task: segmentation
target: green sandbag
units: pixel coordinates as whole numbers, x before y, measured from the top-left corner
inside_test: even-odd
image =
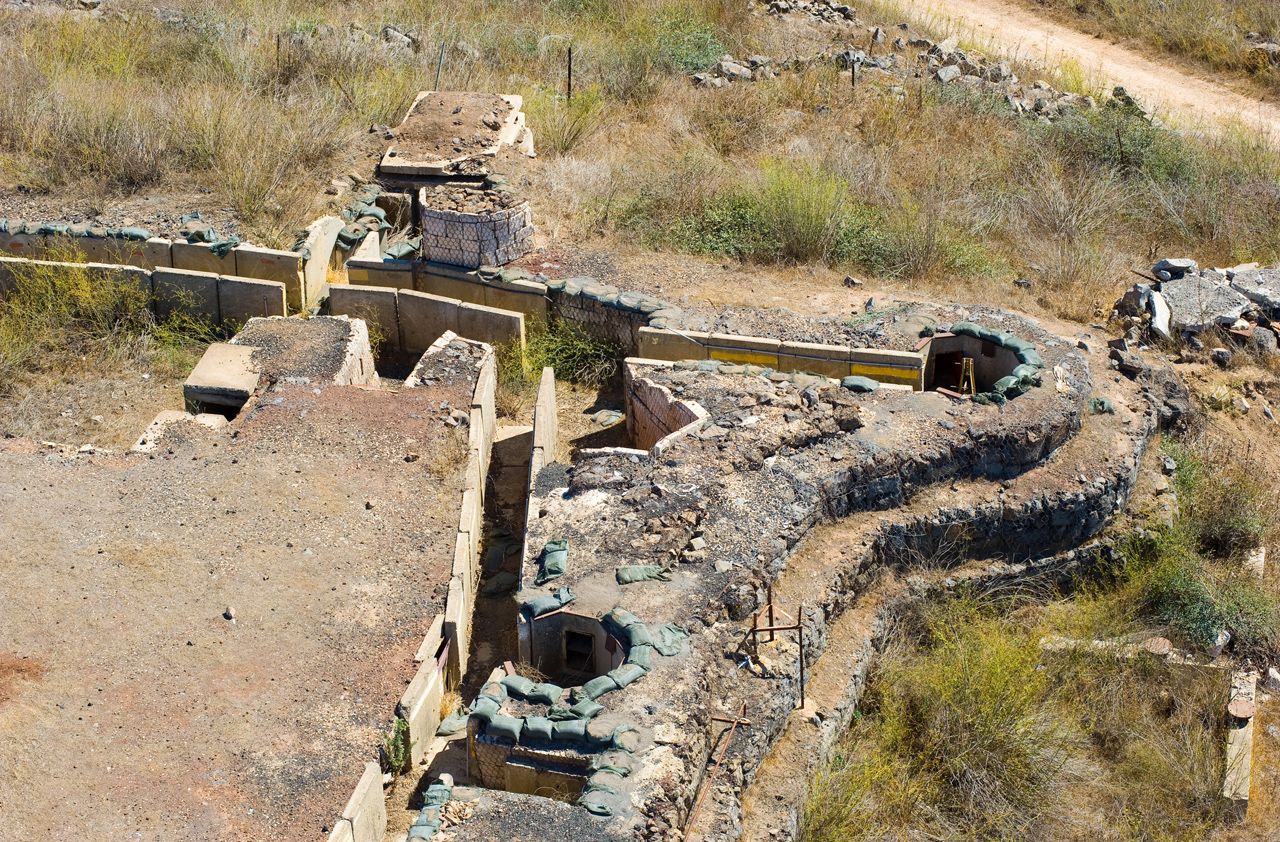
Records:
[[[663,656],[674,656],[680,652],[683,642],[690,635],[685,629],[677,624],[669,623],[658,628],[653,640],[653,645]]]
[[[608,677],[612,678],[619,688],[624,688],[642,677],[647,673],[646,669],[636,664],[625,664],[618,667],[606,674]]]
[[[424,807],[440,808],[452,798],[452,787],[437,783],[429,786],[425,792],[423,800]]]
[[[462,707],[443,720],[438,727],[436,733],[437,736],[450,736],[460,732],[466,727],[469,717],[469,712],[466,707]]]
[[[613,810],[606,805],[596,800],[590,795],[585,795],[578,800],[578,805],[582,807],[588,812],[594,815],[604,817],[608,817],[613,815]]]
[[[582,720],[564,720],[553,722],[553,736],[555,740],[582,742],[586,740],[586,722]]]
[[[618,789],[603,781],[597,781],[593,778],[589,779],[583,790],[584,793],[599,793],[613,795],[618,794]]]
[[[557,539],[546,542],[538,558],[539,571],[535,579],[535,585],[541,585],[565,574],[567,563],[567,557],[569,545],[568,539]]]
[[[579,718],[567,704],[555,704],[550,707],[547,717],[554,721],[564,721]]]
[[[198,211],[181,216],[179,220],[180,224],[178,235],[189,243],[211,243],[217,239],[214,229],[204,222]]]
[[[490,697],[500,704],[506,701],[508,697],[507,688],[499,681],[491,681],[485,683],[482,688],[480,695]]]
[[[584,699],[568,708],[569,712],[573,714],[573,717],[584,721],[592,719],[604,710],[604,706],[591,699]]]
[[[620,639],[623,637],[623,632],[627,627],[640,623],[639,618],[622,608],[616,607],[601,618],[602,624],[616,637]]]
[[[650,645],[654,642],[646,626],[642,623],[636,623],[623,630],[623,635],[619,639],[631,647]]]
[[[1038,352],[1034,348],[1024,351],[1017,352],[1017,357],[1020,363],[1032,365],[1044,368],[1044,361]]]
[[[211,252],[218,257],[225,257],[236,247],[241,243],[240,239],[234,235],[223,239],[210,243],[209,247]]]
[[[499,712],[500,706],[498,702],[491,698],[486,696],[478,696],[471,705],[472,714],[484,721],[488,721]]]
[[[145,228],[134,226],[129,226],[115,229],[115,236],[121,239],[133,241],[145,241],[151,239],[153,235],[151,231]]]
[[[616,579],[618,583],[623,585],[646,581],[671,581],[673,575],[660,565],[624,565],[616,569]]]
[[[1016,394],[1021,382],[1019,377],[1007,376],[1001,378],[994,383],[992,387],[992,391],[1001,394],[1007,395],[1011,393]]]
[[[634,771],[628,766],[619,765],[625,761],[626,755],[621,753],[610,752],[593,757],[589,767],[594,772],[606,772],[625,779]]]
[[[563,693],[563,688],[558,685],[547,682],[534,684],[525,695],[525,699],[530,702],[541,704],[550,705],[558,702]]]
[[[1002,346],[1006,335],[1002,332],[987,328],[979,327],[977,337],[981,340],[998,346]]]
[[[57,223],[47,222],[40,225],[36,233],[40,235],[65,235],[69,233],[70,225],[66,223]]]
[[[426,840],[431,839],[435,836],[439,829],[439,824],[431,824],[433,825],[412,826],[407,833],[406,839],[417,839]]]
[[[857,393],[870,393],[874,392],[878,389],[880,384],[874,379],[862,376],[854,376],[850,375],[841,379],[841,386],[845,389]]]
[[[382,253],[384,259],[398,260],[412,257],[421,249],[421,238],[414,238],[395,244]]]
[[[534,686],[534,682],[526,677],[518,675],[507,675],[501,681],[501,685],[510,693],[518,698],[525,699]]]
[[[356,223],[353,223],[344,227],[339,233],[335,242],[335,247],[342,251],[351,251],[369,234],[369,230],[365,227]]]
[[[1013,369],[1010,375],[1020,379],[1023,383],[1037,386],[1041,384],[1042,373],[1042,369],[1036,366],[1025,364],[1020,364]]]
[[[964,335],[976,338],[980,337],[981,328],[974,323],[962,321],[952,324],[949,332],[959,335]]]
[[[1003,347],[1015,352],[1024,352],[1030,350],[1034,350],[1034,344],[1028,341],[1006,333],[1003,342]]]
[[[626,663],[630,664],[634,664],[647,670],[652,668],[652,655],[654,648],[652,644],[631,647],[627,652]]]
[[[1115,414],[1115,409],[1114,404],[1106,398],[1095,397],[1088,400],[1088,409],[1091,414]]]
[[[522,607],[526,614],[533,617],[537,617],[563,607],[574,601],[576,597],[568,587],[562,587],[553,594],[539,597],[524,603]]]
[[[617,689],[617,685],[611,676],[607,674],[592,679],[581,686],[577,691],[579,699],[585,698],[586,699],[594,700],[607,693]]]
[[[553,740],[553,722],[547,717],[525,717],[522,738],[526,740],[532,739],[548,741]]]
[[[634,725],[624,724],[616,727],[611,735],[609,743],[614,748],[628,754],[634,754],[639,747],[639,731]]]
[[[486,734],[518,741],[523,727],[524,720],[502,714],[495,714],[490,718],[486,727]]]

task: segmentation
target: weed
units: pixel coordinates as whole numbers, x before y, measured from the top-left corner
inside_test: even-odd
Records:
[[[530,334],[527,340],[524,370],[539,373],[546,366],[554,368],[558,379],[590,386],[603,386],[617,374],[621,350],[616,344],[593,336],[574,324],[562,321],[554,321]]]
[[[576,92],[572,100],[545,92],[540,92],[528,100],[528,113],[539,143],[539,148],[558,156],[566,155],[594,136],[603,128],[606,111],[606,103],[599,87],[595,86]]]
[[[391,774],[393,782],[409,768],[411,757],[411,750],[413,743],[410,738],[410,731],[408,722],[404,718],[397,717],[389,733],[384,738],[381,755],[383,769]]]

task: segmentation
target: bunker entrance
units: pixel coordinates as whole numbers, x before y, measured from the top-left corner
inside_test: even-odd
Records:
[[[551,680],[564,686],[577,686],[606,673],[622,663],[625,656],[622,645],[612,636],[596,618],[563,611],[533,620],[528,626],[530,663]]]
[[[941,333],[934,336],[929,345],[925,374],[925,389],[951,391],[965,394],[990,391],[997,381],[1010,374],[1020,363],[1014,351],[972,336]],[[972,371],[973,389],[965,381],[966,368]]]

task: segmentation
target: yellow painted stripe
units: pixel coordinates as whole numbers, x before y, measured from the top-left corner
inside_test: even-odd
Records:
[[[743,364],[751,364],[776,368],[778,364],[778,355],[759,350],[716,347],[708,347],[709,354],[711,359]]]
[[[921,369],[911,370],[902,367],[882,366],[871,365],[860,363],[851,363],[849,369],[851,375],[864,376],[882,382],[910,385],[914,388],[920,388],[922,373]]]

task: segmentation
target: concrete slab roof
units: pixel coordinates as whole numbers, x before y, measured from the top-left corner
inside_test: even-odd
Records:
[[[475,378],[456,377],[440,384],[396,392],[354,387],[277,384],[229,425],[216,430],[194,423],[172,425],[149,454],[63,455],[24,439],[0,442],[0,588],[6,597],[0,628],[0,810],[8,834],[35,839],[85,832],[89,837],[206,840],[322,839],[370,759],[415,668],[414,654],[445,599],[452,561],[466,432],[449,424],[451,408],[468,405]]]

